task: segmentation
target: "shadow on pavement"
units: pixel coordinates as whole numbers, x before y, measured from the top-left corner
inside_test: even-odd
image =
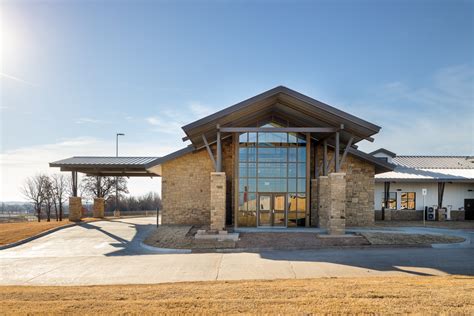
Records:
[[[127,225],[133,226],[135,233],[132,240],[127,240],[100,227],[89,223],[84,223],[80,226],[87,229],[92,229],[96,230],[113,239],[117,241],[116,243],[111,243],[110,245],[117,248],[117,251],[111,252],[104,254],[106,256],[123,256],[138,255],[149,254],[154,253],[145,249],[140,244],[146,237],[150,231],[157,226],[153,224],[138,224],[124,221],[114,220],[114,222],[118,222]]]
[[[438,275],[442,273],[470,276],[474,276],[474,265],[471,264],[474,257],[474,249],[445,249],[423,248],[390,248],[382,249],[378,248],[370,249],[349,249],[328,249],[312,251],[278,251],[260,252],[259,255],[264,259],[279,261],[308,262],[316,262],[333,264],[380,271],[398,271],[415,275]]]

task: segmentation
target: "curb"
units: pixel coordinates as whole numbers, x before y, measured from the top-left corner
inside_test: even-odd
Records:
[[[0,250],[2,250],[18,246],[34,240],[50,234],[60,230],[78,225],[79,224],[73,223],[72,224],[68,224],[63,226],[53,228],[42,232],[38,234],[15,242],[0,246]]]
[[[165,248],[161,248],[148,245],[143,242],[140,242],[140,246],[146,249],[157,253],[168,254],[185,254],[192,253],[192,250],[190,249],[183,249]]]
[[[38,234],[15,242],[0,246],[0,250],[2,250],[12,248],[29,242],[34,240],[45,236],[63,229],[72,227],[77,225],[79,226],[85,223],[95,222],[97,221],[91,221],[89,222],[81,222],[68,224],[50,229],[42,232]]]

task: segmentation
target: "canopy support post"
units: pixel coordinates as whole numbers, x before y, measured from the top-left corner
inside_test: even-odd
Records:
[[[222,152],[221,137],[220,126],[219,124],[216,126],[217,130],[217,157],[216,168],[216,172],[222,172]]]
[[[323,144],[323,176],[327,176],[328,172],[327,167],[327,157],[328,153],[327,146],[327,141],[328,140],[324,139]]]
[[[72,171],[72,195],[73,197],[77,197],[78,192],[77,177],[77,171]]]
[[[335,135],[335,150],[334,154],[335,160],[335,171],[337,174],[340,170],[339,156],[340,152],[340,137],[339,132],[336,132]]]

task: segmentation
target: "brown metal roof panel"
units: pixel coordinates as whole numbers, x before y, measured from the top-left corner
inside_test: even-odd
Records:
[[[271,103],[275,101],[280,98],[289,102],[297,100],[301,101],[299,105],[305,107],[308,111],[321,110],[317,113],[323,116],[325,115],[333,120],[337,117],[348,123],[352,123],[361,127],[364,131],[365,136],[370,136],[376,133],[380,130],[380,127],[343,111],[337,109],[324,103],[311,98],[291,89],[282,86],[278,86],[254,97],[248,99],[229,107],[196,121],[182,127],[188,137],[198,131],[198,127],[208,124],[231,115],[234,113],[239,112],[239,117],[251,114],[256,110],[262,110],[258,108],[259,102],[262,102],[266,99],[270,99]],[[253,105],[257,105],[257,109],[249,109],[249,113],[240,112]],[[276,96],[276,100],[271,98]],[[290,98],[284,96],[286,95],[290,97]]]
[[[145,165],[152,163],[160,157],[101,157],[95,156],[91,157],[81,156],[73,157],[57,161],[50,163],[50,167],[77,166],[105,166],[109,167],[114,166],[145,167]]]

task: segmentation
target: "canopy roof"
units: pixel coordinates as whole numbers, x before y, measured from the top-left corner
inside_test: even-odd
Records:
[[[264,124],[269,121],[278,121],[293,127],[334,127],[339,128],[341,124],[345,127],[341,132],[341,142],[347,142],[352,135],[355,143],[364,139],[371,140],[371,136],[379,132],[380,127],[357,117],[283,86],[279,86],[263,93],[217,112],[182,127],[187,136],[185,139],[189,139],[196,148],[200,148],[204,146],[202,135],[211,143],[216,140],[217,124],[221,127],[242,127],[255,126],[256,122]],[[328,136],[326,134],[311,133],[313,138],[318,139]]]
[[[159,162],[159,157],[90,157],[80,156],[78,157],[73,157],[50,163],[50,167],[59,167],[63,171],[75,171],[87,174],[87,175],[104,176],[122,176],[145,177],[150,177],[159,175],[159,170],[155,169]]]

